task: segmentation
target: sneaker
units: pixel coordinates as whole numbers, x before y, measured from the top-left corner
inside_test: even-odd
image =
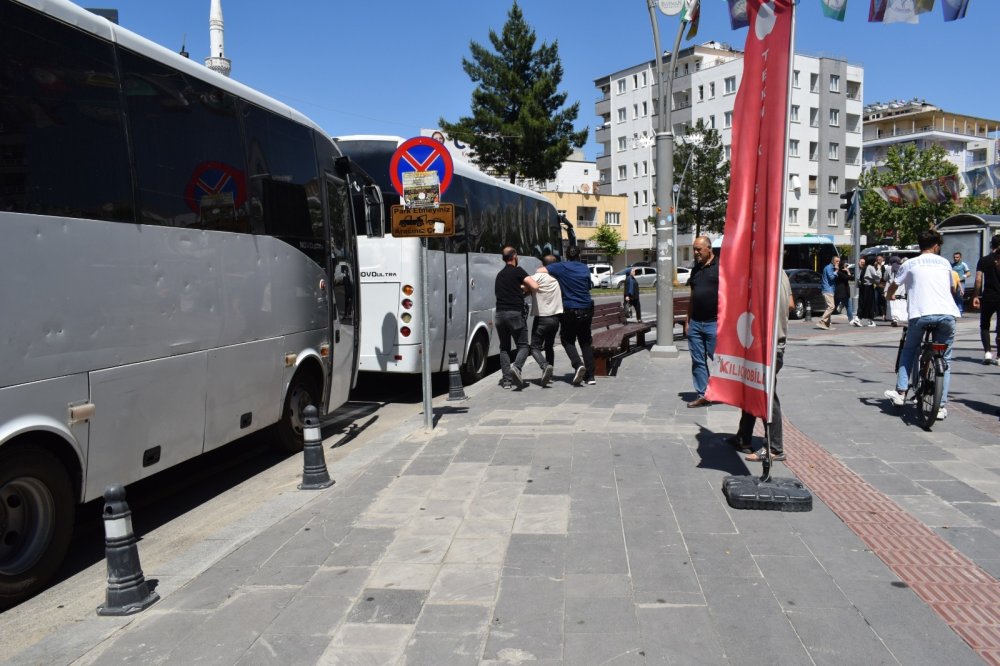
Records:
[[[905,400],[904,396],[897,390],[888,390],[884,392],[884,397],[890,400],[895,406],[899,407],[904,405]]]
[[[585,384],[590,385],[596,385],[597,383],[595,378],[591,377],[591,378],[586,379]]]
[[[876,327],[876,324],[874,320],[871,320],[867,326],[868,327]]]
[[[510,369],[511,380],[514,386],[515,386],[519,389],[523,389],[525,387],[525,383],[522,378],[520,369],[512,365]]]
[[[818,328],[826,330],[830,330],[831,327],[829,323],[819,320],[816,325],[817,327]]]
[[[993,357],[992,352],[989,351],[985,352],[984,357],[983,364],[986,365],[993,363]]]
[[[547,365],[543,370],[540,385],[544,388],[548,386],[551,381],[553,374],[553,369],[551,365]]]
[[[940,420],[944,420],[947,418],[948,412],[947,414],[947,409],[943,407],[941,407],[938,412],[937,415],[936,419],[940,421]]]
[[[507,390],[511,388],[511,383],[509,380],[505,379],[501,379],[498,384],[500,388]]]
[[[855,316],[849,323],[854,326],[859,327],[863,326],[859,319]]]
[[[584,379],[586,371],[586,368],[582,365],[575,369],[574,375],[572,381],[572,386],[580,386]]]

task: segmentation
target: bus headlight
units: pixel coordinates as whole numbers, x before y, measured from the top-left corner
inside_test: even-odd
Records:
[[[412,315],[409,313],[403,313],[401,316],[401,320],[405,323],[409,323],[412,319]]]

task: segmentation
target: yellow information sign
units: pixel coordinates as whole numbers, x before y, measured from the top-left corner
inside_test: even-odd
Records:
[[[400,205],[393,205],[391,213],[391,234],[395,237],[449,237],[454,235],[454,217],[455,213],[453,204],[442,204],[435,208],[410,208]]]

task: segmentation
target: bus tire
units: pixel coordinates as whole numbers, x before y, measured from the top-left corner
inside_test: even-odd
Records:
[[[304,443],[303,437],[302,412],[310,404],[318,407],[321,401],[321,388],[310,374],[300,369],[293,377],[286,393],[280,421],[274,426],[274,436],[277,448],[286,453],[302,452]]]
[[[15,444],[0,449],[0,610],[11,607],[42,589],[60,566],[70,543],[75,521],[75,505],[72,483],[65,467],[55,455],[40,446]]]
[[[465,362],[462,367],[462,371],[463,381],[466,385],[470,385],[479,381],[485,376],[488,357],[489,343],[489,339],[483,331],[479,331],[474,337],[467,354]]]

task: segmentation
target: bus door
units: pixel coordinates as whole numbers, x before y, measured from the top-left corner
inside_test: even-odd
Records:
[[[445,325],[444,346],[442,353],[441,370],[447,369],[448,355],[452,350],[456,353],[459,364],[463,362],[468,338],[469,318],[468,284],[469,280],[467,259],[468,247],[465,236],[465,226],[466,208],[456,205],[455,212],[455,234],[447,244],[448,250],[445,255],[445,300],[444,321]]]
[[[357,260],[356,242],[348,186],[345,180],[326,173],[325,178],[325,188],[329,221],[329,250],[327,258],[327,270],[330,299],[330,310],[331,359],[327,366],[329,392],[326,405],[339,405],[346,402],[354,379],[357,363],[357,329],[359,318]]]

